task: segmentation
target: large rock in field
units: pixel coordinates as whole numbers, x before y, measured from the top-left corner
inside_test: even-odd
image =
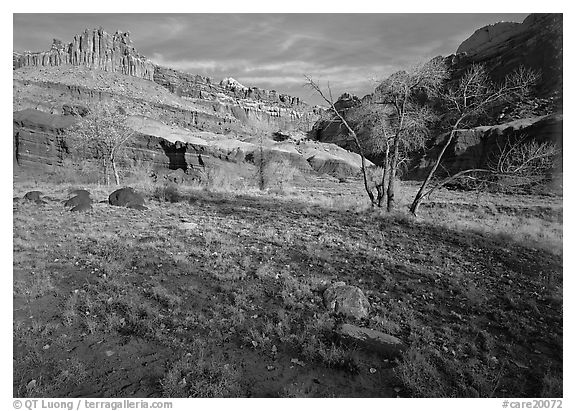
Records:
[[[69,192],[70,195],[78,196],[82,196],[89,197],[91,196],[90,192],[84,189],[76,189]]]
[[[81,203],[77,205],[70,210],[72,212],[83,212],[92,210],[92,205],[89,203]]]
[[[127,208],[144,209],[144,200],[142,196],[136,192],[130,187],[125,187],[120,189],[119,189],[110,194],[109,199],[109,203],[114,206],[127,207]]]
[[[75,196],[66,201],[64,205],[66,207],[75,207],[81,205],[89,205],[93,202],[89,195],[81,194],[79,194]]]
[[[341,324],[336,331],[341,340],[345,343],[357,345],[358,347],[371,352],[376,352],[383,356],[390,358],[400,357],[407,347],[400,339],[382,332],[349,324]]]
[[[37,202],[41,200],[41,198],[42,192],[38,191],[29,191],[31,192],[27,192],[23,197],[24,199]]]
[[[367,318],[370,307],[369,301],[358,287],[346,285],[344,282],[337,282],[325,290],[323,297],[326,308],[333,312],[358,319]]]
[[[38,191],[31,191],[26,193],[23,197],[23,199],[30,201],[32,201],[38,204],[48,204],[40,197],[42,196],[42,192]]]

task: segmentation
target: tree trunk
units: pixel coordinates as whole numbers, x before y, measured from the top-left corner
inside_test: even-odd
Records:
[[[455,134],[457,130],[456,130],[459,124],[462,119],[459,119],[454,126],[451,131],[449,136],[440,153],[435,163],[418,191],[410,208],[410,212],[414,215],[417,215],[418,209],[425,196],[424,192],[428,184],[432,178],[440,163],[446,150],[452,141]]]
[[[110,184],[109,171],[108,162],[105,158],[103,161],[105,178],[106,185],[109,186]]]
[[[386,143],[386,147],[383,165],[385,166],[383,171],[380,189],[378,191],[378,200],[377,198],[378,207],[382,207],[382,203],[385,195],[387,186],[386,185],[389,178],[390,163],[389,154],[390,149],[388,143]]]
[[[258,172],[259,187],[260,191],[264,190],[266,185],[265,176],[265,172],[264,168],[265,166],[264,162],[263,145],[262,136],[260,139],[259,151]]]
[[[115,160],[113,157],[110,160],[112,167],[115,179],[115,181],[116,185],[120,185],[120,180],[116,165]]]
[[[397,171],[398,163],[398,156],[400,136],[396,136],[394,142],[392,157],[390,163],[390,173],[388,186],[387,191],[387,211],[390,212],[394,209],[395,205],[395,183]]]

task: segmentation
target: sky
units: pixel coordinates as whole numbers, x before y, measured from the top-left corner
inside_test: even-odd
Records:
[[[526,14],[277,14],[13,14],[13,51],[35,51],[48,50],[54,37],[68,43],[86,28],[103,27],[107,32],[130,31],[133,44],[139,52],[158,64],[191,73],[209,76],[217,81],[230,76],[245,85],[269,89],[299,97],[310,104],[321,104],[322,100],[304,85],[306,75],[326,86],[328,81],[335,99],[345,91],[361,97],[373,91],[378,81],[407,66],[439,55],[446,56],[454,53],[460,44],[478,28],[501,21],[522,22]]]

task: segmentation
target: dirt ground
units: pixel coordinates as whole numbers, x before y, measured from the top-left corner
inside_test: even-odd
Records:
[[[14,386],[14,396],[89,397],[231,396],[236,397],[348,397],[445,396],[562,397],[563,324],[562,319],[562,254],[555,248],[534,246],[539,238],[514,237],[429,219],[348,207],[335,207],[332,200],[312,200],[303,194],[291,197],[188,191],[173,203],[147,199],[147,211],[130,210],[96,202],[92,211],[72,214],[62,206],[71,187],[62,185],[36,187],[16,181],[13,196],[20,197],[30,189],[39,189],[50,198],[45,205],[15,199],[13,208],[14,230]],[[360,287],[371,302],[370,318],[352,322],[399,337],[410,347],[401,359],[385,358],[340,341],[332,331],[343,319],[328,312],[322,303],[322,289],[336,280]],[[561,239],[561,200],[542,199],[540,205],[531,201],[508,203],[509,210],[491,207],[491,218],[522,218],[520,224],[553,224]],[[463,208],[446,196],[423,209],[423,215],[441,207],[454,215]],[[110,189],[89,186],[97,201],[105,200]],[[333,185],[346,194],[352,185]]]

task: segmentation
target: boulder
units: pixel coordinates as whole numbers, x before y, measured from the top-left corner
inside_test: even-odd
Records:
[[[110,194],[109,199],[109,203],[114,206],[117,206],[142,209],[137,206],[144,206],[144,200],[142,196],[134,191],[131,187],[125,187],[120,189],[119,189]]]
[[[89,197],[91,196],[90,192],[84,189],[78,189],[70,191],[69,195],[80,196],[85,196]]]
[[[363,327],[359,327],[351,324],[344,323],[337,327],[336,332],[343,343],[355,345],[364,350],[372,352],[376,352],[381,355],[388,358],[395,358],[400,357],[407,347],[400,339],[385,333]]]
[[[71,198],[65,202],[64,206],[67,207],[75,207],[81,205],[89,205],[93,202],[91,198],[90,197],[82,194],[80,194]]]
[[[358,287],[346,285],[344,282],[336,282],[324,291],[323,297],[326,308],[333,312],[357,319],[367,318],[370,307],[369,301]]]
[[[72,212],[83,212],[92,210],[92,205],[89,203],[81,203],[77,205],[70,210]]]
[[[42,192],[38,191],[29,191],[31,192],[27,192],[23,197],[25,199],[30,201],[39,202],[41,201]]]

